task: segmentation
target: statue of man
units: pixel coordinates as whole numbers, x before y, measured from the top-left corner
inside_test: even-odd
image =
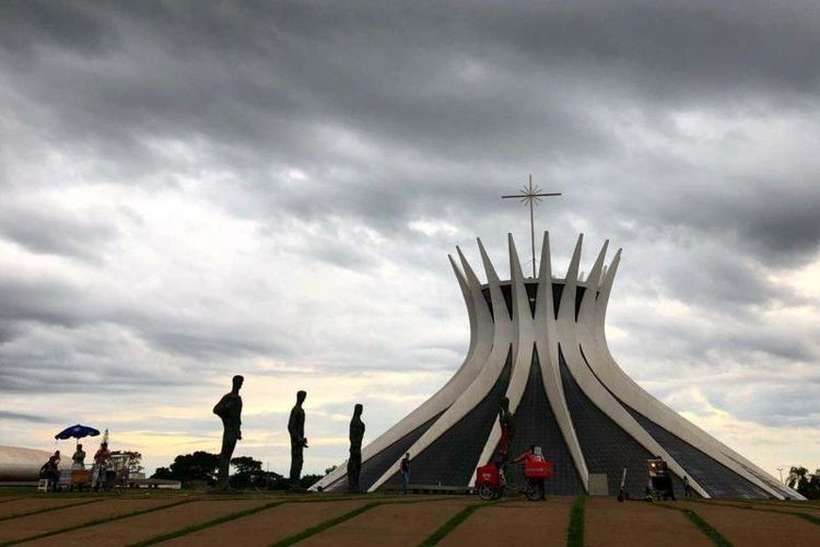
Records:
[[[514,426],[513,417],[509,409],[509,398],[503,397],[499,402],[498,417],[501,430],[501,438],[496,453],[498,462],[501,466],[507,462],[511,440],[514,434]]]
[[[354,405],[354,413],[350,423],[349,431],[350,447],[350,455],[347,466],[348,482],[349,492],[359,492],[360,489],[359,482],[362,460],[362,453],[361,455],[362,442],[365,431],[365,425],[361,419],[363,408],[361,404]]]
[[[302,407],[307,395],[305,391],[301,390],[297,392],[297,399],[296,404],[291,411],[288,424],[288,431],[290,436],[291,448],[291,456],[290,481],[292,489],[300,489],[300,479],[303,462],[303,449],[308,446],[304,433],[305,413]]]
[[[218,488],[227,489],[229,485],[229,471],[230,461],[237,441],[241,439],[241,423],[242,401],[239,392],[245,379],[240,375],[235,375],[232,380],[232,388],[231,392],[223,396],[213,409],[213,413],[220,417],[224,427],[218,475]]]

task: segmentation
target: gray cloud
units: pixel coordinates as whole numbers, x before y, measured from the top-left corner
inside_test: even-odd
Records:
[[[5,411],[0,411],[0,420],[9,420],[26,422],[41,423],[50,423],[51,419],[41,416],[37,416],[28,414],[11,412]]]

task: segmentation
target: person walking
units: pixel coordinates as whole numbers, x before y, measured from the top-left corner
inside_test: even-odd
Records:
[[[683,482],[685,499],[686,498],[691,498],[692,496],[692,490],[689,481],[688,476],[684,476]]]
[[[408,452],[401,461],[400,466],[400,470],[402,478],[402,492],[405,496],[408,492],[410,480],[410,453]]]

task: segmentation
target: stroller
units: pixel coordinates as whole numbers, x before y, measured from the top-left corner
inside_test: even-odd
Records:
[[[675,500],[672,478],[665,461],[661,458],[647,459],[647,466],[649,479],[646,491],[646,500],[652,502],[670,499]]]

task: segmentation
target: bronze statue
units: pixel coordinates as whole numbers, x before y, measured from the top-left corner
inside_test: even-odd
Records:
[[[229,471],[230,461],[237,441],[241,439],[241,423],[242,401],[239,392],[245,379],[240,375],[235,375],[232,380],[232,388],[231,392],[223,396],[213,409],[213,413],[222,419],[224,429],[220,457],[217,488],[226,490],[229,486]]]
[[[300,490],[300,479],[303,462],[303,449],[309,447],[304,434],[305,413],[302,405],[307,395],[305,391],[301,390],[297,392],[297,400],[296,404],[291,411],[288,424],[288,431],[290,436],[291,448],[291,458],[290,479],[291,489]]]
[[[348,486],[350,492],[360,492],[359,482],[362,460],[361,450],[363,437],[365,432],[365,425],[361,419],[363,408],[361,404],[354,405],[354,413],[349,425],[350,455],[347,466]]]
[[[508,459],[509,451],[511,440],[514,434],[514,424],[513,417],[509,409],[509,399],[503,396],[499,402],[498,417],[501,430],[501,437],[496,452],[496,463],[500,466],[504,465]]]

